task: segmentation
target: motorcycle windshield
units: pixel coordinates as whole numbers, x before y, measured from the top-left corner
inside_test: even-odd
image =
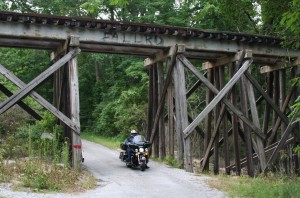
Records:
[[[146,140],[144,136],[140,135],[136,135],[133,139],[133,143],[140,145],[141,145],[146,142]]]

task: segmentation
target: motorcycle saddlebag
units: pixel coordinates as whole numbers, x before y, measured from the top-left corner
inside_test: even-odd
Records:
[[[122,143],[121,142],[120,147],[121,149],[126,151],[127,149],[127,145]]]

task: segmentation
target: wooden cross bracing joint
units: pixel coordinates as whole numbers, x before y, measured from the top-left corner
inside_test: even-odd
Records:
[[[17,104],[24,110],[34,118],[37,120],[42,120],[42,117],[35,111],[31,108],[25,103],[21,101],[20,100]],[[9,97],[13,95],[13,93],[3,85],[1,83],[0,85],[0,89],[3,93]],[[0,66],[1,68],[1,64]]]
[[[244,58],[252,58],[252,51],[250,50],[245,50],[245,54],[243,57],[243,51],[241,51],[237,52],[234,56],[230,57],[231,56],[226,56],[218,59],[214,61],[208,61],[203,63],[202,65],[202,69],[204,69],[204,70],[213,68],[221,66],[237,61],[241,59],[241,57]]]
[[[162,50],[159,52],[155,54],[153,58],[146,58],[144,61],[144,65],[147,69],[148,68],[152,65],[158,63],[156,62],[161,62],[166,60],[169,57],[171,57],[175,47],[177,48],[177,53],[184,53],[185,51],[185,45],[179,44],[177,45],[171,46],[168,51],[164,51]]]
[[[297,66],[300,65],[300,57],[297,58],[297,59],[289,63],[290,62],[279,62],[274,65],[270,66],[262,66],[260,69],[260,73],[266,73],[275,71],[288,68],[291,67]]]
[[[22,88],[5,101],[0,104],[0,115],[6,111],[11,107],[29,94],[34,99],[53,114],[56,116],[63,122],[78,134],[80,133],[80,128],[71,120],[57,109],[48,102],[42,97],[32,90],[46,79],[58,69],[71,59],[76,56],[80,53],[80,49],[76,48],[67,54],[38,76],[26,85],[25,83],[24,83],[10,72],[0,65],[0,72],[6,77],[19,87]]]
[[[192,123],[184,130],[184,134],[185,138],[189,136],[197,125],[199,124],[212,109],[216,104],[222,100],[222,102],[242,120],[258,135],[262,138],[265,138],[265,136],[262,132],[260,128],[254,124],[247,118],[234,106],[225,98],[224,97],[231,88],[248,68],[251,62],[251,60],[246,60],[242,67],[239,70],[234,78],[231,78],[234,80],[229,81],[225,87],[221,90],[222,92],[219,91],[199,72],[197,70],[184,56],[180,55],[178,55],[179,60],[182,61],[185,66],[210,89],[213,93],[217,95],[214,100],[210,103],[212,105],[207,106],[205,111],[202,111]]]

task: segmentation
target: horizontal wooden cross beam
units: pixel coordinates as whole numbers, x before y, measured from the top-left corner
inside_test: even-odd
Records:
[[[291,67],[293,67],[299,65],[300,65],[300,57],[298,58],[292,62],[291,63],[285,62],[281,62],[277,63],[273,66],[264,66],[260,68],[260,73],[266,73],[279,70],[284,69]]]

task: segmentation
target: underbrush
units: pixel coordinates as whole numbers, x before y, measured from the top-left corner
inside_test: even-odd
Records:
[[[300,178],[296,176],[290,176],[270,173],[266,175],[260,175],[255,178],[244,176],[236,177],[238,176],[226,176],[222,175],[218,176],[213,176],[213,179],[208,181],[208,184],[212,187],[224,191],[228,193],[229,197],[254,197],[271,198],[275,197],[282,198],[298,198],[300,195]]]
[[[120,144],[124,142],[124,140],[119,137],[107,137],[90,133],[85,132],[81,134],[81,138],[90,141],[103,145],[111,149],[116,149],[120,148]]]
[[[14,133],[8,134],[5,139],[0,142],[0,182],[9,182],[13,183],[13,187],[18,189],[23,188],[29,188],[35,191],[42,191],[77,192],[95,187],[96,179],[86,171],[80,172],[73,170],[70,166],[70,158],[69,151],[70,145],[69,141],[62,136],[63,133],[61,128],[55,124],[55,118],[48,114],[44,114],[44,120],[38,122],[34,125],[28,125],[24,126]]]

